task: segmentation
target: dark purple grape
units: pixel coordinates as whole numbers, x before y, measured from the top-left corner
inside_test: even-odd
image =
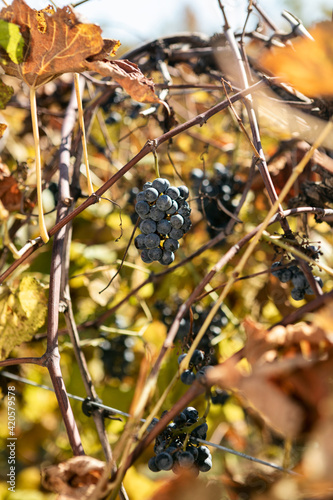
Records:
[[[180,380],[186,385],[190,385],[195,381],[196,377],[196,375],[190,370],[185,370],[185,371],[181,373]]]
[[[146,219],[141,222],[139,227],[142,233],[147,234],[154,233],[156,230],[156,226],[157,228],[156,222],[150,219]]]
[[[152,187],[148,187],[144,192],[145,196],[145,200],[150,203],[154,202],[158,198],[159,194],[159,192],[155,189]]]
[[[172,238],[168,238],[164,241],[163,245],[163,249],[168,251],[175,252],[179,247],[179,242],[176,240]]]
[[[181,215],[177,214],[170,216],[170,223],[172,227],[176,229],[180,229],[183,225],[184,223],[184,219]]]
[[[194,463],[194,458],[193,454],[188,451],[183,451],[177,456],[177,460],[179,464],[182,468],[191,468]]]
[[[174,253],[170,251],[163,250],[163,254],[161,259],[158,261],[163,265],[169,265],[174,261],[175,257]]]
[[[176,199],[180,196],[180,192],[178,188],[173,186],[171,186],[166,190],[165,194],[169,196],[172,200],[178,200]]]
[[[155,463],[157,467],[161,470],[163,470],[167,471],[172,469],[173,465],[173,456],[166,452],[160,452],[155,458]]]
[[[149,214],[151,219],[157,222],[161,220],[165,217],[165,212],[164,212],[156,207],[157,206],[151,206]]]
[[[144,236],[143,234],[144,238],[145,248],[149,249],[159,247],[160,243],[160,237],[155,233],[151,233]]]
[[[142,250],[141,254],[141,258],[143,262],[148,264],[153,262],[153,259],[149,257],[149,251],[147,249],[143,249],[145,250]]]
[[[152,185],[159,193],[163,193],[169,188],[170,184],[170,183],[167,179],[163,178],[157,178],[153,181]]]
[[[173,200],[168,196],[164,194],[161,194],[156,201],[156,207],[161,210],[163,211],[167,211],[172,206],[172,202]]]
[[[149,213],[150,209],[150,208],[149,204],[145,201],[138,201],[135,206],[135,210],[137,214],[141,217],[143,214],[143,216]]]
[[[163,219],[157,223],[157,231],[159,234],[166,235],[170,233],[172,229],[171,222],[165,219]]]
[[[166,212],[168,215],[172,215],[176,213],[179,207],[178,203],[174,200],[172,200],[172,204],[170,208],[166,210]]]
[[[148,468],[153,472],[159,472],[161,469],[157,466],[156,461],[156,457],[151,457],[148,462]]]
[[[149,258],[150,258],[154,261],[158,261],[161,259],[163,252],[161,248],[157,247],[158,248],[152,248],[148,250],[148,254]]]
[[[142,250],[146,248],[145,241],[145,235],[143,234],[137,235],[134,241],[135,245],[137,249]]]

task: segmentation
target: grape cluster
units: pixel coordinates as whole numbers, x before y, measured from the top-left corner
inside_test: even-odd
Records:
[[[213,237],[225,228],[230,220],[230,216],[228,212],[233,213],[239,202],[234,198],[241,193],[244,183],[235,177],[224,165],[217,163],[214,167],[213,175],[208,178],[201,169],[194,169],[191,173],[191,177],[193,186],[193,190],[198,199],[198,210],[202,212],[207,221],[209,234]]]
[[[199,304],[197,304],[192,307],[192,330],[191,327],[191,320],[189,312],[182,318],[175,340],[189,347],[196,336],[209,313],[210,309],[205,309]],[[197,349],[204,351],[206,359],[213,356],[212,347],[212,340],[221,334],[223,328],[225,328],[228,323],[228,319],[222,309],[221,307],[216,313],[199,344]],[[175,298],[175,308],[173,308],[163,302],[157,302],[156,305],[161,311],[161,318],[168,328],[171,325],[175,317],[176,311],[182,302],[181,299]],[[215,364],[213,360],[209,364]]]
[[[134,353],[132,349],[134,342],[131,337],[124,335],[120,335],[108,340],[106,340],[101,343],[99,347],[101,352],[101,356],[106,374],[112,377],[122,380],[127,376],[131,375],[133,367]]]
[[[206,439],[208,427],[206,422],[200,423],[198,411],[192,407],[187,407],[178,415],[174,419],[172,423],[168,425],[156,439],[154,448],[155,456],[148,461],[148,466],[150,470],[154,472],[172,470],[175,474],[180,473],[182,469],[190,470],[195,473],[204,472],[208,472],[212,466],[212,458],[209,449],[205,446],[199,445],[197,439]],[[155,418],[147,430],[150,430],[159,421]]]
[[[135,238],[135,245],[138,250],[141,250],[141,259],[146,263],[150,263],[156,261],[163,265],[170,265],[174,260],[175,256],[175,252],[179,247],[179,240],[188,232],[191,227],[191,223],[190,216],[191,210],[187,200],[189,193],[187,186],[181,186],[177,187],[171,186],[169,181],[164,178],[157,178],[152,182],[146,182],[143,187],[143,191],[137,192],[135,210],[141,219],[139,227],[142,233]]]
[[[185,385],[191,385],[196,379],[200,381],[204,379],[206,371],[209,365],[209,361],[205,358],[205,354],[202,350],[195,349],[189,363],[188,369],[184,370],[181,374],[180,379]],[[186,356],[188,354],[184,353],[178,357],[178,364],[180,365],[182,361]]]
[[[313,295],[314,293],[306,277],[302,271],[295,263],[295,260],[288,265],[284,265],[282,261],[277,261],[272,264],[271,269],[272,274],[279,279],[282,283],[286,283],[291,281],[294,287],[291,291],[291,295],[294,300],[298,301],[303,300],[305,295]],[[321,278],[315,275],[314,279],[318,282],[321,287],[323,287],[323,283]]]

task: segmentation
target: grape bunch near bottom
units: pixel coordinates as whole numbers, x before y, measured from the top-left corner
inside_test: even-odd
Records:
[[[146,182],[143,187],[143,190],[137,194],[135,209],[141,220],[139,226],[141,233],[134,240],[136,248],[141,251],[141,258],[144,263],[151,263],[157,261],[163,265],[169,265],[175,260],[175,253],[179,246],[179,240],[188,232],[192,225],[190,219],[191,209],[187,201],[190,192],[186,186],[175,187],[170,185],[169,179],[161,178],[157,178],[152,182]]]

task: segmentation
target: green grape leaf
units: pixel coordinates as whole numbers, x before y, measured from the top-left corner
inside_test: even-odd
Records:
[[[6,286],[0,297],[0,360],[6,359],[13,348],[24,342],[31,340],[33,336],[45,322],[47,311],[47,300],[45,291],[35,278],[28,276],[22,279],[17,290],[12,291]]]
[[[7,53],[9,57],[15,64],[20,64],[23,60],[24,40],[20,32],[19,25],[0,19],[0,45]]]
[[[5,84],[0,80],[0,109],[5,109],[7,103],[8,103],[12,96],[14,92],[14,88]]]

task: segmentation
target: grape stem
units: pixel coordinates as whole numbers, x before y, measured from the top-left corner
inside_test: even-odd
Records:
[[[31,87],[30,90],[30,100],[31,114],[33,134],[34,139],[35,151],[36,174],[37,194],[38,206],[38,210],[39,228],[41,237],[44,243],[47,243],[49,240],[49,236],[46,227],[43,210],[42,197],[42,182],[41,163],[40,142],[39,137],[38,120],[37,113],[36,92],[35,88]]]

